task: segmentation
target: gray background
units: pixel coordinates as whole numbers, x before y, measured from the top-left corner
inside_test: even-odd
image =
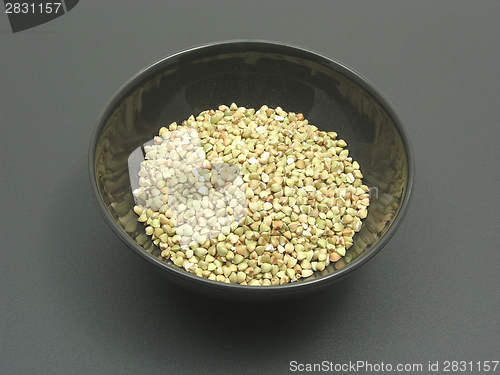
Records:
[[[500,52],[500,2],[494,1],[183,1],[170,4],[159,1],[82,1],[69,13],[51,22],[13,35],[4,14],[0,15],[1,226],[0,278],[0,374],[289,374],[291,360],[300,363],[366,361],[374,363],[433,363],[448,360],[469,361],[500,360],[499,285],[500,279],[499,182]],[[403,224],[387,246],[344,285],[303,299],[263,305],[221,302],[189,293],[147,272],[142,260],[130,251],[106,225],[91,197],[87,175],[87,149],[95,121],[109,98],[127,79],[148,64],[176,51],[203,43],[237,38],[274,40],[306,47],[344,62],[376,85],[393,103],[405,123],[414,148],[417,174],[412,203]]]

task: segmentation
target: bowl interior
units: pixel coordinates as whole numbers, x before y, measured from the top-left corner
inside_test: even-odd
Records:
[[[194,285],[204,282],[214,288],[226,288],[235,286],[202,279],[159,259],[159,250],[146,235],[144,226],[137,223],[137,216],[133,211],[134,201],[132,189],[138,179],[137,172],[143,157],[140,147],[152,140],[162,126],[167,126],[174,121],[180,122],[207,109],[215,109],[222,104],[229,105],[234,102],[240,106],[257,109],[264,104],[273,108],[280,106],[286,111],[301,113],[313,124],[322,130],[337,132],[339,137],[347,141],[351,156],[360,163],[364,184],[369,185],[371,202],[361,231],[354,236],[354,244],[346,253],[346,266],[338,270],[332,265],[308,278],[289,284],[276,287],[236,287],[258,293],[257,289],[275,289],[298,288],[302,285],[321,284],[338,277],[361,264],[377,252],[391,236],[401,221],[411,190],[413,168],[408,140],[398,116],[384,97],[355,72],[337,62],[311,52],[288,46],[259,42],[230,42],[195,48],[162,60],[141,71],[120,89],[110,101],[101,116],[94,132],[90,150],[90,171],[94,193],[99,207],[109,224],[122,239],[141,255],[177,280],[186,280]]]

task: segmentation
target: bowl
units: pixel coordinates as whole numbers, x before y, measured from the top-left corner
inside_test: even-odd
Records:
[[[414,169],[411,145],[401,119],[387,99],[368,81],[349,67],[333,59],[303,48],[274,42],[237,40],[198,46],[166,57],[142,69],[119,89],[105,106],[96,124],[89,146],[89,172],[91,187],[98,208],[108,225],[129,247],[165,278],[191,290],[222,298],[245,300],[266,300],[287,297],[295,297],[333,285],[339,280],[351,274],[380,251],[399,227],[409,204],[413,183]],[[361,229],[354,237],[353,245],[347,250],[342,267],[332,264],[308,277],[286,284],[271,286],[253,286],[223,283],[194,275],[161,258],[160,251],[146,234],[144,225],[140,224],[133,209],[135,201],[132,192],[138,178],[139,162],[143,160],[142,147],[153,139],[161,127],[166,126],[175,121],[180,122],[207,109],[214,109],[223,104],[229,105],[234,102],[243,107],[259,109],[264,104],[272,108],[279,106],[289,112],[300,113],[321,130],[337,132],[340,138],[346,140],[350,154],[361,166],[363,182],[370,190],[370,205]]]

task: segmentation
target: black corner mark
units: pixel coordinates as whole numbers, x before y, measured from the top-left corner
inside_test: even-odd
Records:
[[[76,6],[79,0],[34,0],[36,1],[16,0],[11,1],[7,0],[4,0],[5,10],[8,16],[12,31],[14,33],[35,27],[50,21],[65,14],[65,7],[67,13]]]
[[[76,6],[79,1],[80,0],[64,0],[66,7],[66,11],[68,12]]]

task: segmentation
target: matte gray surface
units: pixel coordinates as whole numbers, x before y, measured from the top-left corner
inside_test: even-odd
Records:
[[[369,1],[252,1],[187,1],[169,4],[160,1],[80,2],[69,14],[28,31],[12,34],[5,14],[0,16],[1,229],[0,276],[0,374],[289,374],[291,361],[306,363],[368,361],[373,364],[423,363],[440,361],[440,374],[445,360],[471,361],[500,360],[500,251],[498,182],[499,164],[500,73],[497,66],[500,56],[499,1]],[[106,225],[92,200],[87,179],[87,149],[93,127],[107,100],[129,77],[148,64],[168,54],[202,43],[239,38],[281,41],[309,48],[345,63],[374,83],[396,107],[407,127],[414,148],[417,173],[412,204],[401,227],[386,247],[342,286],[305,299],[265,305],[220,302],[191,294],[147,272],[144,264]],[[460,373],[479,374],[478,368]]]

